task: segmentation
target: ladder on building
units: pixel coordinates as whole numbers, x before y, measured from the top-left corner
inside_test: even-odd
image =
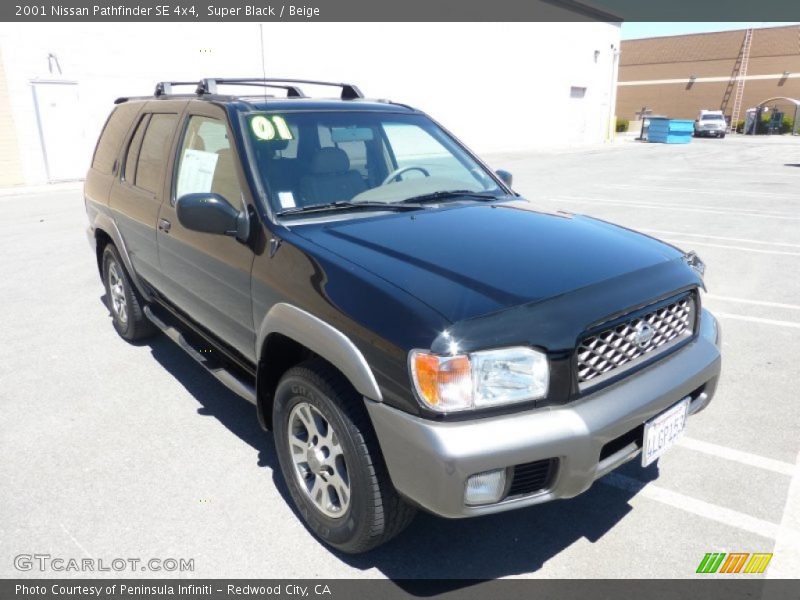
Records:
[[[744,39],[732,71],[731,76],[722,101],[720,109],[725,113],[731,96],[734,95],[734,99],[733,108],[731,114],[731,131],[735,131],[737,122],[738,122],[744,95],[745,80],[747,72],[754,29],[750,28],[746,30]],[[733,92],[735,86],[735,96]]]

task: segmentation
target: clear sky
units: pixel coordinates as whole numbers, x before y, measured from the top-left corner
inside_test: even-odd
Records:
[[[623,40],[663,36],[745,29],[751,27],[771,27],[789,25],[795,25],[799,23],[769,22],[623,22],[621,28],[621,35]]]

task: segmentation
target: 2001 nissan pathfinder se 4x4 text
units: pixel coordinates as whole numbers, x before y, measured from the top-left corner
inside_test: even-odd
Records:
[[[153,97],[119,99],[101,134],[84,187],[89,228],[115,329],[125,340],[138,340],[160,329],[234,392],[254,403],[262,426],[272,430],[280,466],[294,502],[310,529],[325,542],[345,552],[363,552],[385,542],[409,524],[417,507],[450,518],[479,516],[578,495],[600,477],[637,456],[648,466],[677,440],[689,416],[705,407],[714,393],[720,370],[720,335],[716,319],[700,305],[704,266],[698,257],[644,235],[584,216],[544,212],[512,191],[508,172],[493,172],[441,126],[418,110],[393,102],[365,100],[355,85],[276,79],[204,79],[193,94],[174,94],[172,88],[185,82],[160,82]],[[223,85],[281,89],[280,97],[224,95]],[[307,84],[338,86],[341,97],[315,100],[303,94]]]

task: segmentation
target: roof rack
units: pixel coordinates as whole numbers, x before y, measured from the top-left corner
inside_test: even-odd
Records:
[[[300,98],[307,97],[300,88],[293,84],[304,84],[337,87],[341,87],[341,99],[350,100],[364,97],[358,87],[352,84],[327,82],[314,80],[274,78],[204,78],[198,82],[176,81],[166,81],[157,83],[154,95],[159,97],[171,94],[174,86],[196,85],[195,93],[199,96],[210,94],[216,94],[218,86],[224,85],[261,87],[283,89],[287,91],[287,97]]]

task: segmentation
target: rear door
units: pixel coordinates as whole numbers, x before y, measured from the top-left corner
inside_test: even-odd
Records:
[[[182,121],[177,147],[171,159],[173,165],[170,169],[172,183],[169,198],[161,207],[159,217],[160,227],[157,234],[160,262],[165,279],[163,293],[171,303],[248,359],[254,360],[254,339],[250,277],[254,254],[251,248],[232,237],[191,231],[181,226],[176,213],[175,204],[178,196],[190,193],[218,193],[239,210],[244,210],[252,202],[224,109],[218,106],[198,102],[191,104]]]
[[[170,152],[179,120],[179,116],[186,102],[169,102],[148,103],[129,135],[119,170],[119,176],[113,186],[109,204],[136,273],[150,284],[158,288],[162,281],[157,248],[156,231],[159,208],[165,197],[165,184]]]

